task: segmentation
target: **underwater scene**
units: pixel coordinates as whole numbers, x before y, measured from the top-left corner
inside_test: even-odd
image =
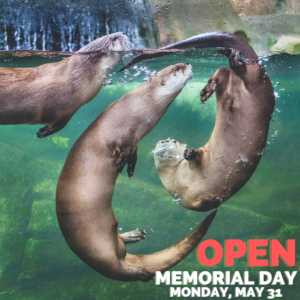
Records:
[[[44,125],[10,125],[0,126],[0,300],[58,299],[62,300],[119,299],[169,299],[169,287],[165,285],[156,286],[154,280],[147,282],[122,282],[110,280],[94,271],[80,260],[69,248],[62,235],[57,222],[55,207],[55,195],[57,182],[67,156],[72,146],[84,131],[108,105],[147,80],[157,72],[170,65],[181,62],[189,62],[193,67],[194,75],[157,125],[139,144],[137,165],[133,177],[129,179],[125,169],[117,180],[112,203],[114,213],[119,222],[120,233],[138,229],[147,231],[146,238],[138,243],[126,245],[127,252],[134,254],[150,254],[169,247],[187,235],[201,223],[210,212],[197,212],[185,209],[164,188],[156,171],[152,151],[159,140],[171,138],[196,148],[206,144],[214,127],[216,115],[216,98],[214,94],[205,104],[200,104],[200,92],[217,69],[230,66],[227,58],[209,50],[193,50],[142,62],[123,72],[118,71],[123,65],[122,60],[115,66],[98,96],[78,111],[63,130],[43,139],[37,139],[36,132]],[[300,220],[299,191],[300,163],[299,156],[300,138],[299,101],[300,81],[299,77],[300,55],[279,54],[260,58],[272,82],[276,97],[276,104],[269,132],[268,143],[258,167],[246,185],[236,194],[221,206],[204,239],[213,239],[224,245],[225,239],[240,239],[244,241],[251,239],[278,239],[283,245],[287,239],[300,239]],[[273,274],[277,271],[299,271],[300,252],[296,244],[296,267],[288,267],[280,260],[280,267],[247,267],[247,256],[235,260],[234,267],[225,267],[223,261],[214,267],[203,267],[197,260],[195,250],[170,271],[241,271],[249,271],[251,280],[256,280],[260,270],[268,271]],[[61,60],[59,56],[51,58],[35,56],[19,57],[10,52],[0,57],[0,67],[32,67]],[[284,299],[299,299],[300,282],[296,275],[294,286],[271,286],[275,289],[280,287]],[[233,290],[235,286],[229,286],[229,290]]]

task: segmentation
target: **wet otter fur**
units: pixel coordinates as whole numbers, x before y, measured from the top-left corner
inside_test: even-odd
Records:
[[[217,113],[215,126],[209,141],[203,146],[197,149],[191,148],[185,149],[186,145],[170,139],[158,142],[154,151],[154,159],[161,180],[166,189],[173,195],[182,206],[189,209],[199,211],[205,211],[216,208],[227,200],[240,190],[250,178],[255,170],[260,160],[267,141],[269,126],[275,103],[274,91],[270,80],[265,71],[263,65],[256,62],[246,63],[240,56],[239,51],[231,50],[224,54],[228,55],[231,67],[218,69],[201,92],[201,102],[204,103],[215,91],[217,100]]]
[[[186,83],[193,76],[192,67],[188,64],[183,63],[168,67],[159,72],[147,82],[124,96],[107,107],[79,138],[69,153],[58,182],[56,198],[56,206],[58,222],[62,232],[71,250],[82,260],[92,268],[101,274],[111,279],[123,281],[148,281],[152,279],[156,271],[164,271],[181,261],[198,243],[205,234],[216,213],[211,214],[204,222],[189,235],[173,246],[160,252],[149,255],[133,255],[127,254],[123,239],[117,233],[118,222],[114,215],[111,203],[116,181],[119,174],[127,164],[128,177],[132,177],[137,159],[137,146],[140,140],[154,128]]]
[[[37,67],[27,68],[8,68],[0,67],[0,125],[17,124],[48,124],[36,133],[39,138],[45,137],[57,132],[66,126],[69,121],[79,108],[93,99],[99,92],[107,75],[111,72],[112,67],[116,65],[122,56],[122,54],[118,52],[128,50],[128,39],[126,35],[118,32],[97,39],[83,47],[75,54],[59,62],[46,64]]]
[[[240,37],[226,32],[215,31],[196,35],[156,50],[150,49],[140,50],[140,54],[133,58],[123,69],[143,60],[171,54],[175,52],[192,48],[218,48],[220,53],[229,58],[230,67],[218,69],[201,92],[201,100],[203,104],[215,91],[217,98],[217,114],[215,126],[210,139],[206,145],[197,149],[190,148],[185,150],[184,155],[182,149],[186,145],[175,142],[172,148],[162,145],[168,143],[173,144],[170,140],[161,141],[156,146],[154,159],[161,181],[168,191],[185,207],[192,210],[205,211],[215,208],[238,192],[249,179],[258,165],[267,140],[270,119],[275,105],[275,97],[271,82],[252,47]]]

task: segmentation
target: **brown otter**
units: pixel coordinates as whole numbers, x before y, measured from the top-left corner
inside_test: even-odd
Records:
[[[117,235],[117,228],[118,222],[113,213],[111,202],[117,177],[127,163],[128,176],[132,177],[137,159],[137,146],[140,140],[152,130],[164,114],[169,106],[192,76],[193,72],[190,64],[181,63],[166,68],[159,72],[147,82],[124,96],[107,107],[79,138],[69,153],[58,182],[56,201],[57,218],[62,232],[71,250],[88,265],[101,274],[112,279],[124,281],[133,281],[137,280],[148,281],[153,278],[155,271],[164,271],[179,262],[193,249],[205,234],[214,216],[210,215],[205,221],[188,236],[172,247],[151,255],[134,255],[126,254],[123,238]]]
[[[0,68],[0,124],[4,125],[11,124],[48,124],[37,132],[38,137],[46,137],[60,130],[64,127],[79,108],[93,99],[99,92],[104,82],[112,67],[116,65],[122,56],[120,52],[128,49],[128,39],[126,35],[119,32],[96,39],[83,47],[75,54],[59,62],[46,64],[37,67],[29,68]]]
[[[231,67],[218,69],[201,92],[201,100],[203,104],[215,91],[217,99],[217,113],[215,126],[211,136],[206,145],[197,149],[190,148],[185,150],[186,145],[170,139],[158,142],[154,151],[155,163],[161,180],[166,189],[174,196],[181,205],[189,209],[199,211],[206,211],[217,207],[231,197],[243,187],[255,170],[259,162],[267,141],[270,120],[274,109],[275,101],[273,87],[262,65],[257,63],[247,64],[240,60],[237,52],[233,50],[230,59]]]

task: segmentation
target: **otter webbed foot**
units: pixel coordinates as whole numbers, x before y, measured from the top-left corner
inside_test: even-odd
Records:
[[[39,130],[36,134],[38,138],[43,138],[51,135],[59,131],[64,128],[67,124],[69,120],[67,121],[61,122],[53,125],[51,126],[48,125],[40,129]]]
[[[211,96],[215,91],[217,86],[217,83],[213,80],[209,80],[205,87],[201,90],[200,94],[201,98],[201,102],[202,104],[206,102]]]
[[[125,244],[131,243],[135,243],[141,240],[142,239],[144,239],[146,235],[146,231],[144,230],[135,230],[121,234],[119,234],[119,239],[120,237]]]
[[[189,148],[185,149],[185,150],[183,154],[184,159],[188,161],[189,160],[191,160],[195,158],[197,154],[195,149],[193,148]]]

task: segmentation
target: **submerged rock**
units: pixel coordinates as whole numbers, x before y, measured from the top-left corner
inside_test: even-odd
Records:
[[[46,273],[50,274],[56,271],[58,274],[60,270],[64,270],[69,267],[73,267],[77,265],[81,264],[81,262],[74,253],[70,251],[65,241],[61,238],[62,239],[47,240],[43,240],[29,239],[27,242],[24,255],[21,266],[21,272],[19,276],[19,280],[21,281],[26,279],[29,280]]]
[[[24,174],[20,169],[19,166],[22,160],[22,153],[16,148],[4,143],[0,143],[0,164],[1,168],[0,177],[0,249],[0,292],[8,283],[8,285],[14,280],[17,275],[18,269],[18,264],[22,256],[22,247],[26,240],[24,229],[26,229],[26,218],[30,214],[26,204],[26,200],[27,183]]]
[[[59,135],[54,135],[52,136],[51,137],[51,141],[59,148],[67,149],[69,147],[68,143],[70,139],[69,138],[65,138]]]
[[[28,174],[31,174],[32,180],[32,189],[34,194],[36,198],[51,200],[55,200],[55,195],[57,182],[63,165],[63,163],[59,161],[54,161],[46,159],[37,158],[29,162],[27,166],[27,170]]]
[[[34,201],[32,207],[31,212],[31,216],[29,225],[28,229],[31,235],[43,239],[54,237],[62,237],[58,225],[56,215],[55,205],[55,201],[43,200],[41,201]]]
[[[281,53],[296,54],[300,54],[300,35],[299,37],[289,36],[282,36],[277,40],[276,44],[272,46],[271,51],[274,53]]]
[[[122,175],[118,179],[113,200],[114,212],[119,221],[119,225],[122,233],[137,228],[147,230],[147,235],[146,239],[136,244],[128,245],[127,249],[129,253],[152,253],[170,246],[189,233],[192,227],[196,227],[195,219],[199,224],[205,215],[189,211],[172,202],[172,198],[163,187],[142,181],[136,178],[129,179]],[[27,242],[21,266],[21,272],[19,276],[19,280],[35,281],[39,278],[46,278],[59,275],[61,269],[69,276],[70,284],[75,275],[74,270],[81,272],[89,272],[90,268],[84,265],[78,257],[69,249],[60,232],[56,218],[54,201],[41,200],[33,202],[31,217],[28,229],[30,237]],[[243,209],[238,208],[227,203],[219,207],[219,212],[207,234],[205,239],[212,238],[222,242],[226,239],[231,238],[246,240],[250,238],[278,238],[300,232],[298,227],[284,224],[274,219]],[[181,263],[179,268],[183,268],[195,259],[192,255]],[[176,232],[176,237],[169,233]]]

